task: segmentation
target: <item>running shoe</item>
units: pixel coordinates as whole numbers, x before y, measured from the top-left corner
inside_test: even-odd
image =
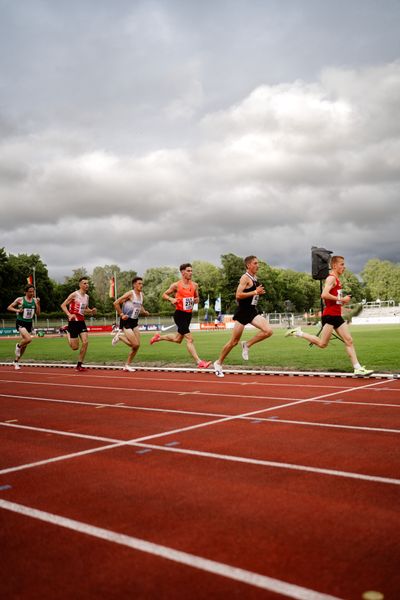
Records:
[[[209,367],[212,363],[212,361],[207,361],[201,360],[197,365],[198,368],[201,369],[205,369]]]
[[[243,360],[249,360],[249,349],[246,341],[242,341],[241,343],[242,349],[242,356]]]
[[[136,370],[135,368],[129,365],[124,365],[123,369],[124,371],[135,372]]]
[[[20,363],[14,362],[14,366],[15,370],[20,370],[21,368],[22,367],[18,364]]]
[[[120,340],[120,336],[122,332],[123,331],[118,330],[116,334],[114,336],[112,342],[112,346],[115,346]]]
[[[285,334],[285,337],[294,336],[298,335],[298,334],[302,333],[302,331],[300,327],[296,327],[298,328],[293,328],[288,330]]]
[[[84,372],[88,371],[88,369],[84,367],[79,365],[79,366],[76,367],[76,371],[80,372]]]
[[[364,366],[359,367],[361,368],[355,369],[354,370],[354,375],[358,377],[367,377],[374,373],[374,371],[373,370],[369,370]]]
[[[156,334],[151,338],[150,343],[151,345],[155,343],[160,341],[161,337],[162,336],[158,333]]]
[[[21,356],[21,349],[18,343],[17,342],[15,349],[15,357],[18,358]]]
[[[216,377],[224,377],[224,372],[223,374],[222,365],[217,361],[216,360],[213,364],[214,369]]]

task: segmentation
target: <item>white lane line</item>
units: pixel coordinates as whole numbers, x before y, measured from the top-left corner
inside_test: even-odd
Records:
[[[65,459],[101,451],[145,441],[176,434],[209,426],[236,420],[240,418],[257,415],[264,412],[275,411],[290,406],[294,406],[306,403],[312,400],[327,398],[339,393],[344,394],[353,390],[342,390],[319,396],[309,399],[298,400],[291,403],[259,410],[219,419],[214,420],[194,425],[176,429],[126,441],[121,443],[112,444],[94,449],[76,453],[76,455],[72,454],[66,455]],[[10,468],[0,471],[0,474],[8,473],[13,471],[36,467],[48,463],[45,461],[40,461],[37,463],[31,463]],[[366,388],[379,385],[385,383],[384,381],[370,383],[363,386]],[[64,460],[62,456],[47,460],[53,462]],[[3,423],[0,423],[0,426],[15,427],[15,425]],[[52,430],[41,429],[44,431],[53,433]],[[63,432],[62,435],[68,435],[68,432]]]
[[[0,507],[4,509],[21,515],[99,539],[165,559],[193,568],[259,588],[297,600],[340,600],[339,598],[260,574],[179,550],[142,539],[95,526],[79,521],[12,502],[0,499]]]
[[[10,425],[12,427],[19,429],[24,429],[37,432],[51,433],[55,435],[76,437],[93,441],[103,441],[109,443],[105,446],[97,447],[48,459],[14,467],[6,468],[0,471],[0,476],[18,471],[45,465],[68,459],[80,457],[90,454],[125,446],[140,447],[157,450],[174,452],[180,454],[247,464],[268,467],[308,472],[324,475],[346,478],[393,485],[400,485],[400,479],[369,475],[331,469],[327,469],[303,465],[243,457],[232,455],[227,455],[210,452],[179,448],[168,446],[163,446],[146,443],[141,443],[135,440],[125,441],[121,441],[110,438],[103,438],[98,436],[82,435],[66,432],[26,426]]]
[[[128,388],[104,386],[69,384],[46,382],[2,380],[7,383],[16,383],[32,385],[47,386],[66,388],[70,387],[75,388],[116,392],[114,391],[122,392],[126,391],[131,392],[141,392],[158,394],[163,393],[173,395],[202,395],[215,397],[228,398],[235,397],[233,398],[252,399],[257,399],[266,400],[270,399],[282,401],[292,401],[294,397],[268,396],[249,396],[245,394],[217,393],[211,393],[206,391],[202,392],[198,391],[183,391],[147,388],[138,388],[128,387]]]
[[[66,400],[51,398],[47,398],[9,394],[0,394],[0,397],[15,399],[23,399],[33,401],[66,404],[81,405],[85,407],[123,409],[148,412],[159,412],[167,414],[178,414],[191,416],[208,417],[218,417],[222,418],[231,416],[224,413],[216,413],[170,409],[163,408],[129,405],[122,403],[116,403],[112,404],[106,403],[95,403],[86,401]],[[314,422],[295,420],[286,420],[279,417],[277,421],[271,421],[271,418],[265,418],[259,417],[259,422],[270,422],[320,427],[378,432],[389,433],[400,433],[400,429],[393,429],[380,427],[362,426]],[[238,420],[253,420],[253,417],[240,417],[239,415]],[[393,406],[391,405],[376,405],[379,406]],[[327,402],[322,400],[314,402]],[[341,404],[347,404],[347,402],[341,402]],[[369,403],[361,403],[369,406]]]

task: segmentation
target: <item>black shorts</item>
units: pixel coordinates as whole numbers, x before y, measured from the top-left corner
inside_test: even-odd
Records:
[[[321,321],[323,327],[326,323],[334,327],[334,329],[338,329],[339,327],[345,323],[345,321],[341,316],[323,315]]]
[[[85,321],[81,321],[71,320],[68,324],[68,330],[70,337],[70,338],[75,339],[73,338],[78,338],[81,333],[83,333],[87,332],[87,327]]]
[[[138,319],[135,319],[130,318],[123,320],[124,319],[120,319],[119,328],[122,329],[135,329],[138,325]]]
[[[237,321],[243,325],[246,325],[252,322],[255,317],[259,314],[256,307],[251,306],[249,307],[238,307],[233,316],[233,320]]]
[[[17,320],[16,323],[16,328],[18,332],[20,328],[24,328],[30,333],[32,332],[33,324],[32,322],[26,322],[19,320]]]
[[[192,313],[178,310],[175,312],[173,317],[179,334],[184,335],[190,333],[190,325],[192,317]]]

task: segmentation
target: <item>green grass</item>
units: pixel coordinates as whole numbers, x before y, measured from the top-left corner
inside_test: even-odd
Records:
[[[314,346],[310,348],[306,341],[298,338],[284,338],[285,329],[275,329],[272,338],[253,346],[250,351],[250,360],[246,364],[241,357],[240,345],[233,349],[226,361],[226,365],[238,365],[249,368],[268,368],[287,370],[337,371],[349,372],[352,370],[343,343],[333,339],[327,348],[322,350]],[[400,364],[400,326],[392,325],[380,326],[353,326],[351,330],[359,360],[362,364],[379,372],[398,372]],[[164,342],[149,346],[149,340],[153,334],[145,333],[141,335],[142,344],[136,359],[137,363],[143,365],[169,366],[174,365],[184,366],[193,364],[191,357],[187,353],[185,341],[180,345]],[[66,338],[46,337],[35,338],[23,357],[22,361],[57,362],[76,363],[77,353],[70,351]],[[120,342],[116,347],[111,346],[111,335],[91,335],[85,362],[103,365],[123,364],[128,353],[127,346]],[[196,347],[201,358],[212,360],[217,358],[222,347],[230,337],[230,331],[213,332],[197,332],[193,334]],[[0,361],[13,361],[16,338],[12,339],[0,339]],[[242,339],[249,339],[252,335],[252,331],[246,331]],[[303,329],[311,333],[316,333],[315,326]]]

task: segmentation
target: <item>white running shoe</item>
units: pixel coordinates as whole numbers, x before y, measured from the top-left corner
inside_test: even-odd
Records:
[[[112,342],[112,346],[115,346],[120,340],[120,336],[122,332],[121,330],[118,330],[116,334],[114,336]]]
[[[301,333],[302,335],[302,331],[300,327],[296,327],[296,328],[289,329],[285,334],[285,337],[294,336],[300,336]]]
[[[249,349],[246,341],[242,341],[241,343],[242,349],[242,356],[243,360],[249,360]]]
[[[21,356],[21,349],[18,343],[17,342],[15,349],[15,357],[18,358]]]
[[[222,365],[217,361],[216,360],[213,364],[214,369],[216,377],[224,377],[224,374],[222,369]]]
[[[364,366],[359,367],[361,368],[355,368],[354,371],[354,375],[357,377],[367,377],[373,374],[374,372],[373,370],[369,370]]]
[[[20,363],[14,362],[14,366],[15,370],[20,370],[21,368],[22,367],[18,364]]]
[[[123,369],[124,371],[135,372],[136,370],[135,368],[131,366],[126,364]]]

